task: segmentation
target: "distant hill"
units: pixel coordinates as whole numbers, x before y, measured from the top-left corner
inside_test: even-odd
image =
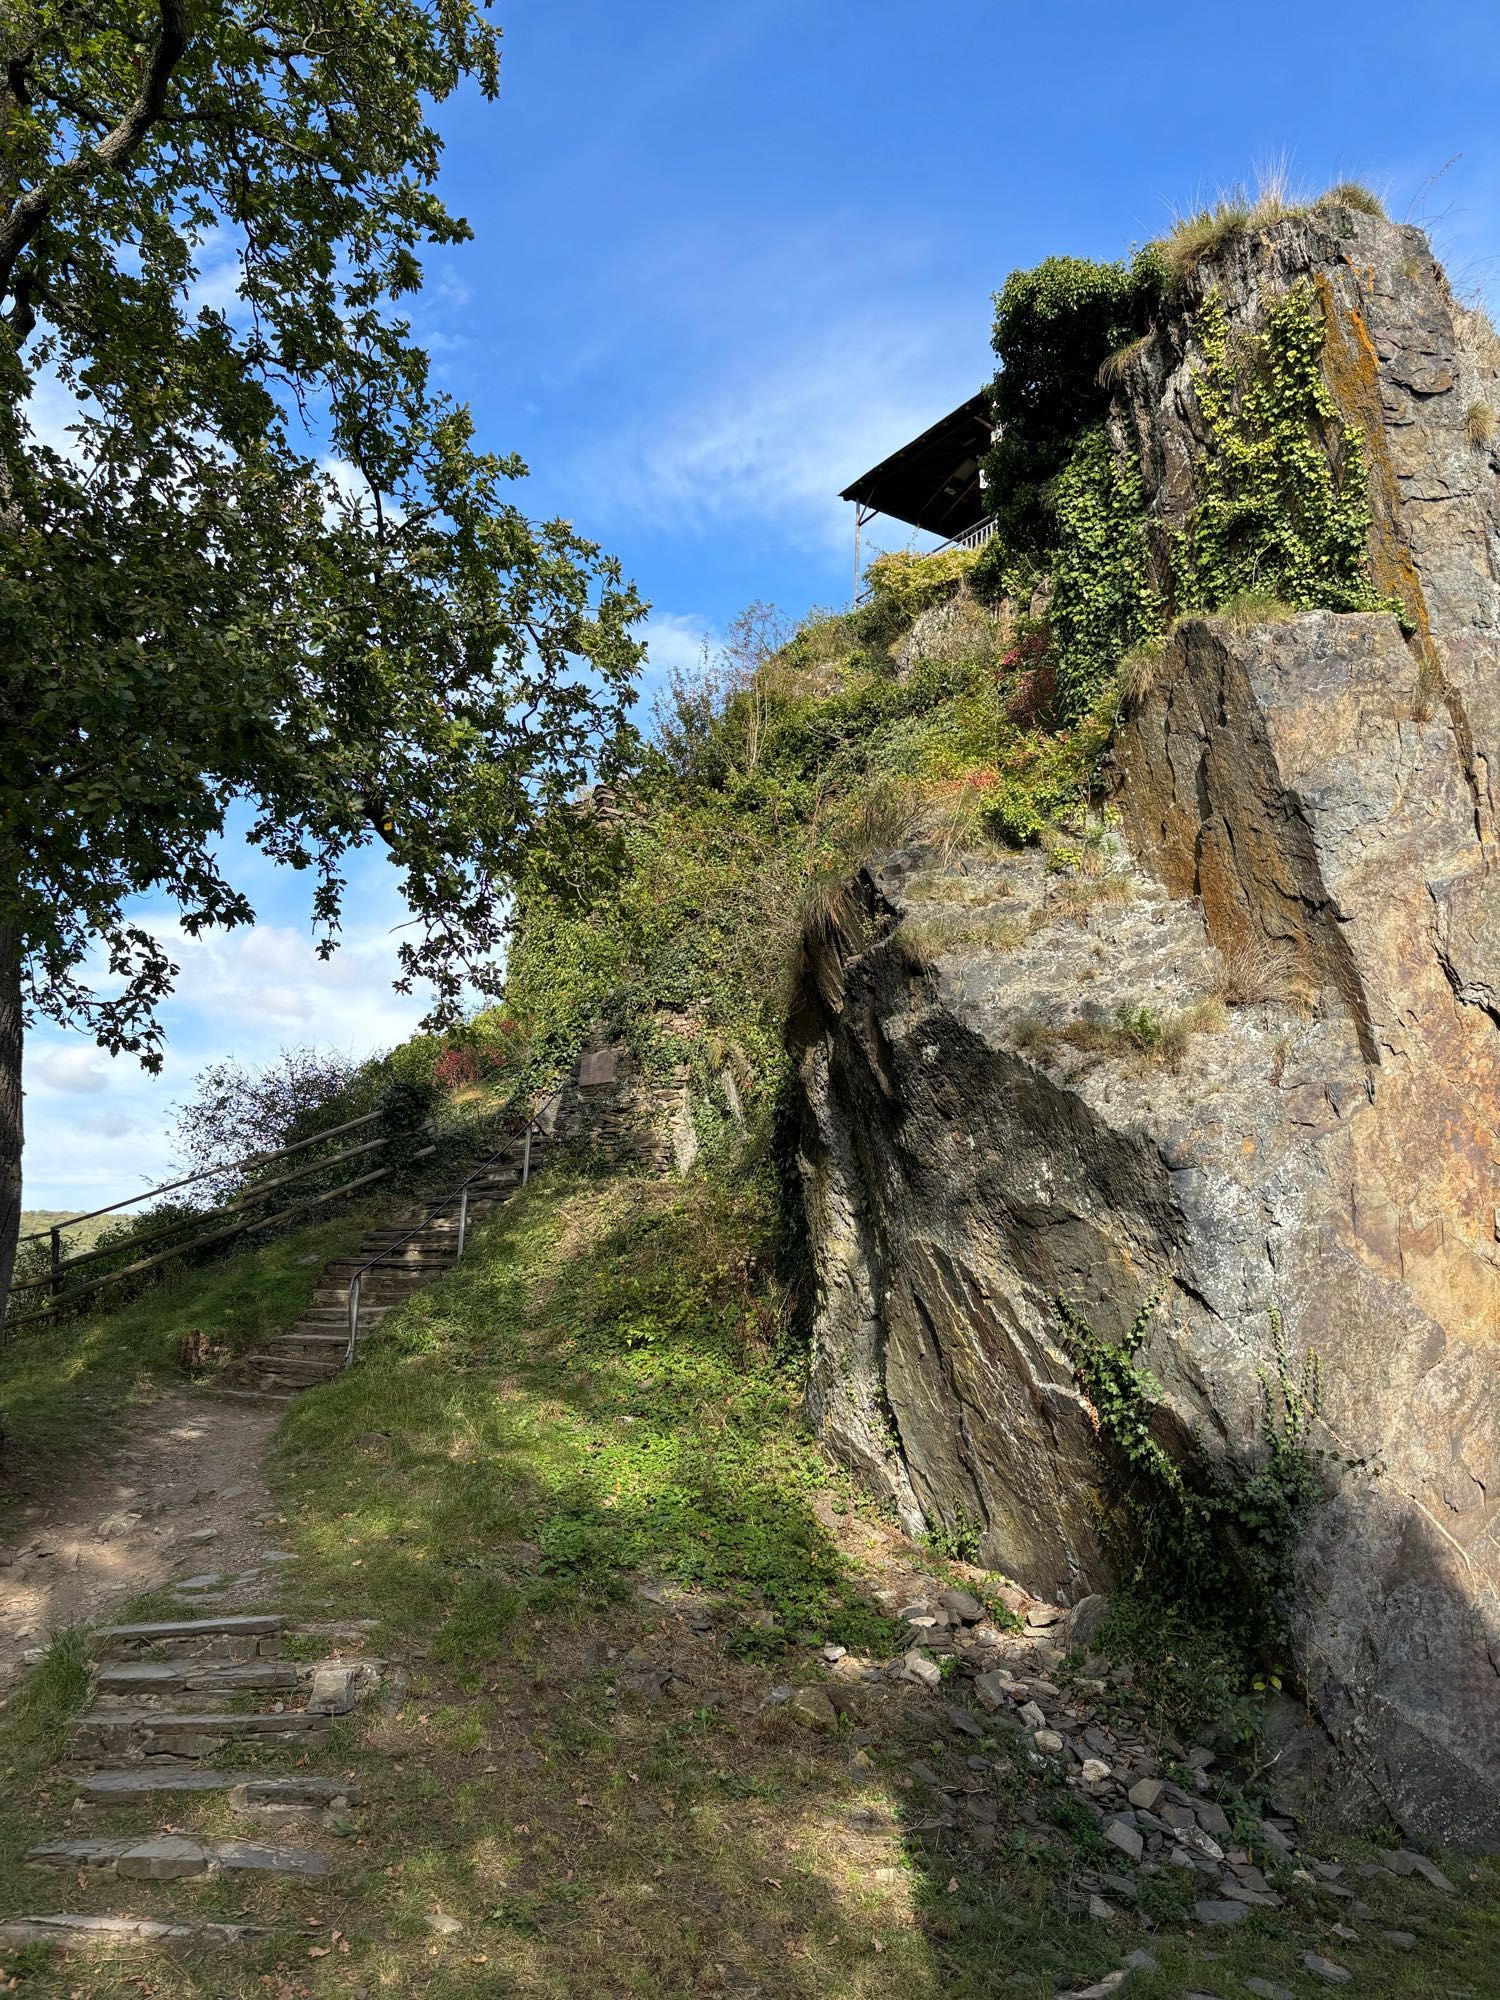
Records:
[[[112,1215],[88,1219],[65,1231],[64,1242],[67,1248],[75,1253],[92,1247],[103,1228],[117,1218]],[[68,1222],[72,1210],[22,1210],[20,1229],[22,1236]]]

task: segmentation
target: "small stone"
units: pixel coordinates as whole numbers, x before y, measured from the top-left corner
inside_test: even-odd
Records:
[[[1457,1893],[1454,1885],[1436,1865],[1424,1855],[1416,1854],[1413,1857],[1413,1872],[1419,1874],[1434,1887],[1449,1893]]]
[[[940,1783],[939,1775],[925,1760],[913,1760],[908,1767],[916,1780],[929,1787],[937,1787]]]
[[[1234,1900],[1203,1899],[1194,1903],[1194,1916],[1200,1923],[1219,1926],[1230,1926],[1240,1923],[1249,1913],[1249,1906],[1242,1902]]]
[[[203,1573],[177,1582],[171,1587],[178,1592],[197,1592],[210,1589],[218,1585],[223,1580],[219,1573]]]
[[[1155,1779],[1141,1779],[1131,1786],[1127,1795],[1130,1804],[1140,1810],[1153,1810],[1162,1796],[1163,1784]]]
[[[827,1643],[821,1647],[822,1657],[830,1663],[835,1663],[842,1659],[846,1656],[846,1649],[842,1645]]]
[[[170,1881],[203,1874],[208,1866],[208,1857],[201,1843],[180,1836],[164,1834],[144,1839],[127,1849],[117,1858],[116,1871],[121,1878],[154,1881]]]
[[[1110,1904],[1097,1894],[1089,1896],[1088,1913],[1092,1919],[1105,1921],[1113,1920],[1117,1913]]]
[[[917,1649],[912,1649],[904,1655],[902,1663],[902,1676],[934,1689],[941,1684],[941,1671],[936,1662]]]
[[[971,1594],[955,1588],[943,1593],[939,1600],[940,1606],[964,1624],[977,1624],[986,1617],[985,1607]]]
[[[1195,1770],[1205,1770],[1216,1761],[1213,1751],[1201,1746],[1190,1749],[1185,1760],[1189,1768]]]
[[[1111,1776],[1110,1765],[1098,1758],[1089,1758],[1084,1761],[1080,1774],[1085,1784],[1097,1784],[1108,1780]]]
[[[1149,1975],[1160,1971],[1160,1965],[1153,1955],[1144,1949],[1137,1949],[1129,1954],[1124,1961],[1125,1969]]]
[[[1047,1718],[1044,1711],[1034,1700],[1027,1700],[1018,1711],[1018,1720],[1029,1729],[1040,1729],[1046,1726]]]
[[[974,1684],[975,1691],[985,1708],[992,1712],[1002,1707],[1007,1701],[1013,1686],[1013,1677],[1003,1670],[992,1670],[976,1677]]]
[[[425,1919],[428,1929],[439,1936],[450,1937],[459,1934],[463,1927],[459,1920],[442,1912],[429,1913]]]
[[[1398,1930],[1388,1930],[1380,1932],[1380,1941],[1394,1949],[1405,1952],[1415,1949],[1417,1941],[1416,1936],[1409,1932]]]
[[[1083,1598],[1067,1614],[1065,1624],[1066,1643],[1070,1651],[1085,1651],[1093,1644],[1108,1614],[1109,1602],[1107,1596],[1092,1594]]]
[[[1064,1739],[1056,1731],[1041,1728],[1033,1733],[1032,1741],[1037,1751],[1049,1755],[1058,1755],[1064,1748]]]
[[[1050,1628],[1066,1619],[1067,1613],[1063,1607],[1038,1602],[1030,1605],[1026,1613],[1026,1625],[1033,1630]]]
[[[1136,1828],[1124,1820],[1116,1818],[1104,1828],[1104,1838],[1133,1861],[1138,1863],[1144,1852],[1144,1841]]]
[[[982,1738],[984,1731],[973,1715],[966,1709],[951,1704],[945,1711],[950,1725],[961,1734],[974,1739]]]
[[[214,1527],[207,1527],[190,1532],[183,1539],[190,1544],[199,1545],[208,1543],[219,1538],[220,1531]]]
[[[1228,1817],[1221,1807],[1211,1801],[1202,1801],[1194,1809],[1198,1825],[1205,1831],[1216,1836],[1224,1836],[1230,1834],[1231,1826]]]
[[[1248,1991],[1256,1996],[1256,2000],[1295,2000],[1295,1996],[1290,1989],[1257,1976],[1244,1976],[1243,1983]]]
[[[1307,1952],[1302,1959],[1303,1967],[1311,1975],[1329,1984],[1341,1984],[1351,1982],[1352,1975],[1347,1968],[1314,1952]]]
[[[800,1688],[786,1702],[786,1712],[799,1726],[825,1732],[836,1731],[838,1724],[837,1712],[827,1694],[821,1688]]]

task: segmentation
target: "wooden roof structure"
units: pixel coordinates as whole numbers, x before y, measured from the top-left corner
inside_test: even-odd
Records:
[[[979,465],[993,442],[989,392],[983,389],[846,487],[840,497],[855,503],[861,519],[881,513],[948,540],[974,527],[986,514]]]

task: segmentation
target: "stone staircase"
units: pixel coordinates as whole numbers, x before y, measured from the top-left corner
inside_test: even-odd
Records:
[[[366,1338],[394,1306],[454,1266],[458,1244],[458,1203],[437,1216],[426,1207],[414,1208],[369,1233],[351,1255],[330,1261],[320,1276],[307,1311],[291,1330],[267,1342],[261,1351],[236,1359],[213,1389],[216,1396],[267,1403],[287,1403],[304,1390],[331,1379],[343,1369],[348,1344],[349,1292],[355,1273],[361,1273],[359,1340]],[[525,1137],[519,1136],[492,1158],[469,1185],[468,1226],[470,1231],[520,1186],[526,1155]],[[534,1131],[531,1142],[530,1171],[535,1174],[545,1158],[548,1142]]]
[[[303,1627],[292,1656],[317,1646],[317,1659],[289,1656],[284,1620],[274,1613],[238,1614],[112,1627],[96,1635],[93,1699],[69,1730],[69,1766],[80,1796],[75,1810],[102,1809],[113,1822],[138,1822],[122,1831],[61,1833],[30,1848],[24,1859],[39,1871],[60,1870],[83,1882],[163,1884],[206,1878],[279,1876],[314,1883],[337,1872],[337,1844],[325,1830],[358,1802],[351,1784],[305,1767],[326,1744],[334,1720],[380,1686],[386,1663],[364,1656],[362,1628]],[[261,1934],[262,1926],[116,1911],[51,1912],[0,1922],[0,1943],[114,1944],[190,1937],[224,1945]],[[196,1795],[220,1794],[234,1820],[245,1822],[252,1835],[199,1839],[172,1829],[161,1821]],[[268,1751],[294,1753],[297,1767],[286,1771],[254,1767]],[[282,1822],[295,1822],[298,1837],[290,1842],[266,1837]]]

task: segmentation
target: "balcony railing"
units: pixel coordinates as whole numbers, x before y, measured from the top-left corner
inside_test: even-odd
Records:
[[[980,548],[990,540],[996,531],[997,523],[995,517],[987,515],[968,529],[927,551],[920,552],[923,559],[955,549],[971,550]],[[869,584],[862,584],[855,595],[856,608],[868,602],[873,594]]]

